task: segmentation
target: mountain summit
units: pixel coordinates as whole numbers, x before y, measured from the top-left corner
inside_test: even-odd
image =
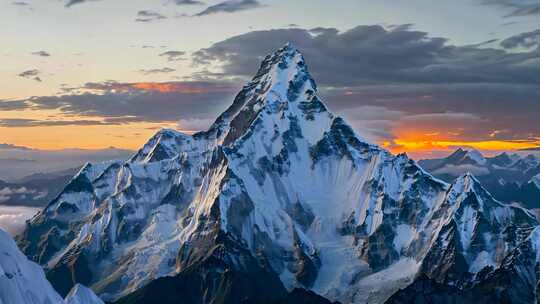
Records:
[[[265,58],[254,78],[244,86],[231,105],[208,130],[191,136],[171,130],[161,130],[126,162],[86,165],[71,181],[60,195],[29,223],[18,243],[27,255],[45,267],[53,286],[64,296],[77,282],[89,286],[107,301],[122,303],[300,303],[327,303],[331,300],[346,303],[381,303],[423,274],[437,282],[467,288],[488,273],[500,268],[537,224],[536,219],[524,209],[503,205],[492,198],[471,175],[466,175],[451,185],[433,178],[404,154],[396,156],[361,139],[343,119],[330,113],[319,96],[302,54],[289,44]]]

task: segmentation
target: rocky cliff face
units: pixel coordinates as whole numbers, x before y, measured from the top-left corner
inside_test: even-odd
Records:
[[[265,58],[253,80],[245,85],[232,104],[216,121],[209,130],[192,136],[169,130],[160,131],[128,161],[103,164],[88,164],[72,180],[62,193],[30,222],[18,243],[27,255],[47,268],[48,275],[56,289],[65,294],[77,283],[89,284],[103,299],[125,303],[153,303],[158,293],[171,303],[180,298],[190,303],[232,303],[240,299],[247,303],[301,303],[300,298],[348,303],[382,303],[397,290],[406,287],[420,272],[438,282],[467,286],[484,274],[500,268],[506,257],[525,241],[537,222],[526,210],[499,204],[468,174],[451,185],[435,179],[405,155],[396,156],[360,138],[343,119],[330,113],[322,101],[302,55],[290,44]]]

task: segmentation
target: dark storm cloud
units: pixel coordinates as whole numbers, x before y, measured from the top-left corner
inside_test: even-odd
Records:
[[[163,68],[149,69],[143,69],[139,70],[139,72],[145,75],[162,74],[172,73],[173,72],[177,70],[167,67]]]
[[[481,3],[485,5],[493,5],[501,7],[506,9],[510,12],[504,17],[515,17],[536,15],[540,15],[540,1],[536,0],[481,0]]]
[[[50,57],[51,55],[51,54],[45,51],[35,51],[37,52],[32,52],[31,54],[36,56],[45,57]]]
[[[342,33],[333,28],[319,28],[311,30],[299,29],[282,29],[252,32],[230,38],[194,53],[195,62],[201,64],[220,64],[226,74],[248,76],[253,74],[263,54],[267,54],[281,44],[290,41],[302,51],[312,66],[312,71],[315,77],[322,85],[335,86],[352,86],[362,84],[385,83],[529,83],[540,84],[540,56],[540,50],[521,53],[510,53],[499,49],[449,45],[446,39],[437,37],[429,37],[426,32],[399,29],[389,30],[377,25],[372,26],[359,26]]]
[[[219,13],[231,13],[248,10],[258,8],[263,6],[259,1],[255,0],[227,0],[214,5],[208,7],[202,11],[193,16],[204,16]]]
[[[167,17],[157,12],[149,10],[143,10],[137,12],[137,16],[135,20],[137,22],[151,22],[164,19],[167,19]]]
[[[372,135],[388,138],[399,121],[411,124],[410,119],[421,121],[427,129],[427,123],[451,130],[451,126],[469,131],[462,133],[461,138],[470,140],[493,139],[511,139],[540,137],[540,126],[537,122],[537,115],[540,111],[540,49],[519,53],[485,47],[496,41],[489,41],[467,46],[450,45],[445,38],[431,37],[425,32],[412,30],[409,26],[387,28],[376,26],[361,26],[342,32],[334,28],[296,29],[283,29],[252,32],[230,38],[194,53],[195,64],[207,70],[218,66],[223,74],[249,78],[254,74],[264,55],[289,41],[302,51],[313,75],[319,84],[321,93],[333,111],[346,114],[353,124],[367,128]],[[378,111],[392,114],[385,118],[376,118],[371,114]],[[514,45],[523,44],[523,39],[512,38]],[[363,115],[367,110],[370,115]]]
[[[162,53],[158,56],[162,57],[166,57],[169,62],[182,60],[184,59],[183,56],[187,53],[183,51],[168,51],[163,53]]]
[[[511,49],[519,47],[527,48],[531,48],[540,46],[540,29],[534,31],[523,33],[510,37],[506,39],[501,42],[501,46],[508,49]]]

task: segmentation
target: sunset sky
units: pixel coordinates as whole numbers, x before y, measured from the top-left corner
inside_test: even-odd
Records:
[[[302,51],[326,103],[333,112],[345,116],[361,135],[396,152],[406,151],[413,154],[426,156],[451,150],[458,146],[473,147],[489,153],[540,146],[540,0],[464,0],[444,1],[282,0],[217,0],[2,0],[0,4],[0,143],[52,150],[71,148],[99,149],[111,146],[135,150],[160,128],[167,127],[191,132],[204,129],[231,103],[234,95],[255,72],[263,56],[289,41]]]

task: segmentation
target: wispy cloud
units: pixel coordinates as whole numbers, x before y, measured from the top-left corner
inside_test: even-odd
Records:
[[[140,10],[142,11],[138,11],[137,16],[135,20],[137,22],[151,22],[166,19],[168,18],[166,16],[154,11],[150,10]]]
[[[23,146],[13,144],[5,143],[0,143],[0,149],[7,149],[24,150],[31,150],[30,148]]]
[[[263,6],[259,1],[255,0],[227,0],[214,5],[208,7],[202,11],[193,16],[203,16],[220,13],[231,13],[253,9],[258,8]]]
[[[38,76],[41,72],[40,71],[36,69],[31,69],[33,70],[28,70],[21,72],[18,76],[23,78],[32,79],[39,82],[42,82],[41,78]]]
[[[24,7],[30,7],[30,3],[29,3],[25,1],[15,1],[11,2],[12,5]]]
[[[32,52],[31,54],[36,56],[45,57],[49,57],[52,55],[46,51],[35,51],[37,52]]]
[[[4,229],[13,236],[21,232],[24,228],[26,224],[26,220],[30,219],[34,215],[40,210],[38,208],[18,207],[14,207],[0,206],[0,228]],[[5,197],[0,194],[0,203]]]
[[[20,102],[26,105],[26,109],[40,110],[55,109],[69,116],[89,117],[88,119],[72,120],[56,120],[14,119],[0,119],[0,126],[11,127],[57,126],[66,125],[116,125],[134,122],[176,122],[181,119],[195,119],[199,122],[215,118],[216,114],[223,110],[240,87],[240,84],[224,81],[214,81],[210,82],[200,81],[152,82],[125,83],[108,81],[108,82],[88,83],[78,88],[66,88],[65,94],[54,96],[44,96],[34,97]]]
[[[74,5],[82,4],[84,3],[98,1],[100,0],[67,0],[65,3],[65,7],[69,8],[70,7]]]
[[[522,33],[508,38],[501,42],[501,46],[507,49],[513,49],[519,47],[527,48],[531,48],[540,46],[540,29],[534,31]]]
[[[24,119],[14,118],[12,119],[0,119],[0,127],[6,127],[11,128],[15,127],[19,128],[24,127],[52,126],[71,126],[76,125],[80,126],[103,125],[116,125],[120,123],[113,120],[58,120],[44,120]]]
[[[181,6],[184,5],[204,5],[204,2],[200,1],[192,0],[174,0],[173,2],[177,5]]]
[[[187,53],[183,51],[168,51],[163,53],[162,53],[158,56],[162,57],[166,57],[169,62],[183,60],[184,58],[183,56]]]
[[[522,0],[481,0],[481,3],[485,5],[492,5],[502,7],[510,12],[504,17],[516,17],[536,15],[540,15],[540,0],[530,0],[526,1]]]
[[[176,70],[172,68],[166,67],[162,68],[150,69],[143,69],[139,70],[139,72],[145,75],[160,74],[165,74],[175,72]]]

